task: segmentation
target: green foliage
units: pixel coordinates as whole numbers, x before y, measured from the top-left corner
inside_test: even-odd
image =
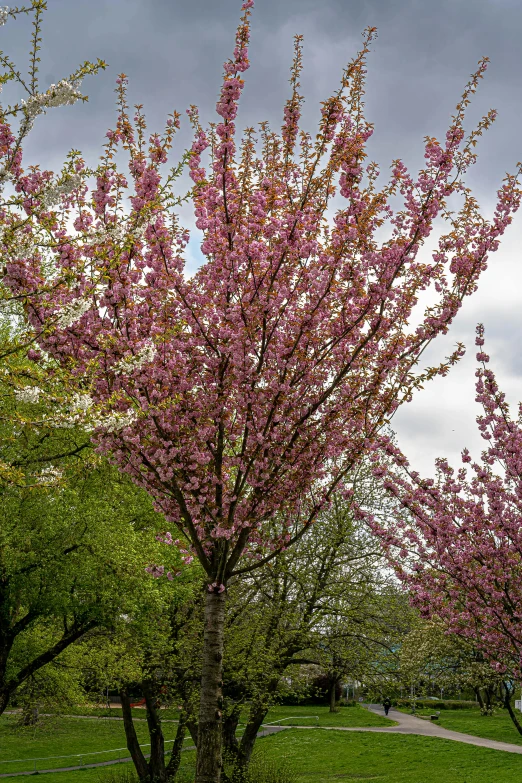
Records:
[[[392,705],[401,708],[410,708],[415,706],[416,709],[431,709],[432,711],[443,710],[469,710],[474,708],[478,711],[478,706],[475,701],[461,700],[434,700],[412,699],[399,699],[392,699]]]
[[[475,648],[468,641],[453,634],[448,634],[442,623],[437,621],[418,621],[401,644],[400,672],[404,684],[428,683],[451,691],[485,689],[494,689],[499,687],[505,675],[499,675]]]
[[[183,592],[185,581],[183,574],[175,585],[145,575],[145,567],[160,562],[177,571],[181,561],[176,548],[167,548],[154,539],[164,525],[164,519],[154,511],[150,498],[91,449],[88,435],[57,414],[63,401],[63,378],[48,373],[46,391],[53,394],[57,410],[49,417],[49,398],[32,403],[17,397],[17,389],[40,377],[43,371],[15,350],[0,360],[0,612],[0,712],[16,692],[17,703],[29,711],[38,705],[54,708],[81,701],[81,687],[96,679],[92,671],[110,667],[107,657],[127,667],[125,677],[129,677],[130,658],[123,656],[117,645],[107,655],[107,639],[128,626],[128,617],[148,628],[148,646],[159,647],[166,624],[161,624],[161,610],[167,593],[172,601]],[[77,653],[67,648],[85,637],[90,642]],[[4,326],[0,341],[5,346],[15,339]],[[145,621],[145,616],[155,617],[155,622]]]

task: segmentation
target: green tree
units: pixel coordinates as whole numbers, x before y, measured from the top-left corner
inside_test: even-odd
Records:
[[[201,574],[198,567],[189,567],[173,584],[161,579],[148,579],[141,587],[139,599],[128,613],[111,628],[89,639],[82,645],[85,669],[89,669],[91,685],[100,690],[106,687],[117,688],[121,697],[122,714],[128,749],[140,781],[144,783],[164,783],[175,779],[181,759],[181,753],[187,729],[197,745],[197,699],[201,669],[199,660],[202,626]],[[150,754],[148,760],[139,744],[131,707],[132,697],[139,694],[144,698],[149,735]],[[179,708],[179,719],[177,731],[170,754],[166,747],[163,733],[161,707],[171,705]]]
[[[132,606],[145,575],[143,569],[157,558],[159,546],[152,533],[161,526],[161,518],[156,515],[148,498],[90,450],[84,450],[74,458],[61,459],[60,468],[44,459],[52,434],[14,433],[9,424],[4,422],[0,443],[5,449],[10,434],[9,451],[17,450],[24,467],[22,483],[5,482],[0,485],[2,500],[0,507],[0,713],[4,710],[16,690],[70,646],[96,628],[109,626]]]
[[[231,585],[226,620],[224,691],[225,695],[224,732],[225,749],[240,770],[248,766],[258,732],[269,708],[278,698],[284,677],[294,674],[298,666],[312,663],[321,666],[331,674],[334,685],[348,673],[353,677],[383,677],[385,656],[392,654],[392,642],[401,628],[396,610],[397,594],[390,588],[380,549],[367,529],[356,520],[350,504],[337,497],[328,511],[324,513],[320,526],[313,526],[291,551],[282,553],[249,576]],[[359,481],[355,476],[356,496],[369,498],[376,485],[363,477]],[[239,740],[236,735],[241,709],[248,704],[247,726]]]

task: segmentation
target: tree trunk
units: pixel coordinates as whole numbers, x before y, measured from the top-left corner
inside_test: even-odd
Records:
[[[263,723],[265,717],[268,711],[267,707],[259,707],[250,713],[249,719],[239,745],[237,756],[237,768],[238,772],[244,772],[247,768],[250,761],[258,733]]]
[[[167,779],[164,757],[164,738],[157,706],[157,697],[152,684],[148,681],[144,681],[142,686],[146,704],[146,715],[150,739],[150,758],[149,762],[150,778],[153,783],[166,783]]]
[[[220,592],[207,592],[205,599],[205,625],[202,660],[202,670],[198,730],[197,762],[195,783],[220,783],[222,766],[222,683],[225,609],[226,591]]]
[[[481,710],[484,710],[484,703],[479,688],[475,688],[474,691]]]
[[[224,751],[234,757],[237,755],[239,744],[236,737],[236,733],[241,711],[240,705],[235,704],[229,714],[224,717],[223,724],[223,739]]]
[[[2,715],[8,705],[10,697],[10,693],[6,690],[2,690],[0,693],[0,715]]]
[[[175,739],[173,745],[170,759],[166,769],[167,779],[169,781],[174,780],[179,768],[181,759],[181,754],[185,737],[187,725],[187,716],[184,710],[182,710],[179,716],[179,720]]]
[[[124,688],[119,691],[121,700],[123,721],[127,744],[130,754],[140,781],[147,781],[149,777],[149,772],[148,765],[140,747],[133,722],[129,696]]]
[[[330,704],[329,711],[331,713],[337,713],[337,701],[336,697],[337,685],[337,680],[333,680],[330,684],[329,699],[329,706]]]
[[[186,725],[189,731],[192,740],[196,748],[198,744],[198,726],[197,722],[193,716],[188,716],[186,721]]]
[[[511,719],[518,732],[522,735],[522,727],[511,705],[511,698],[513,693],[504,682],[505,693],[504,700],[504,704],[507,709]]]
[[[21,723],[22,726],[33,726],[37,725],[39,717],[39,711],[37,706],[28,706],[23,709]]]

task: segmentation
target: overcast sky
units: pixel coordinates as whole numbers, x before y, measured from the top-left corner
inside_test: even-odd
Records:
[[[249,69],[239,121],[243,127],[267,119],[277,126],[288,90],[287,82],[294,33],[305,35],[303,89],[306,99],[305,123],[313,131],[319,104],[336,86],[343,66],[355,53],[366,25],[377,26],[379,34],[368,60],[367,116],[376,126],[369,152],[385,172],[392,159],[399,157],[414,170],[422,164],[424,135],[443,137],[453,108],[479,58],[487,55],[492,61],[469,115],[469,126],[491,107],[498,109],[498,120],[479,145],[479,161],[469,181],[489,217],[496,190],[507,170],[513,170],[522,153],[520,126],[522,107],[522,2],[514,0],[257,0],[253,18]],[[27,153],[45,167],[56,168],[69,148],[81,149],[93,164],[114,117],[113,88],[118,72],[129,75],[131,102],[143,103],[152,129],[161,129],[166,114],[175,108],[183,113],[190,103],[199,105],[203,120],[211,120],[220,84],[222,62],[231,55],[240,0],[48,0],[41,68],[41,89],[71,73],[81,61],[98,57],[108,60],[109,70],[83,84],[90,103],[59,109],[40,119]],[[447,354],[459,339],[468,346],[467,356],[447,378],[434,381],[394,418],[401,446],[417,469],[431,474],[435,456],[447,456],[456,464],[461,447],[467,446],[477,455],[482,447],[474,425],[474,332],[477,321],[485,322],[487,346],[500,381],[513,405],[522,399],[522,362],[520,357],[522,260],[519,250],[522,238],[522,210],[482,279],[478,293],[466,303],[447,338],[436,342],[426,358],[427,364]],[[25,20],[9,21],[0,31],[0,46],[20,67],[26,63],[30,28]],[[190,264],[197,265],[199,254],[195,240]]]

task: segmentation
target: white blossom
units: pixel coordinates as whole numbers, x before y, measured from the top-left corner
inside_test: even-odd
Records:
[[[42,394],[42,390],[38,387],[34,386],[35,387],[26,387],[21,389],[17,389],[14,391],[15,397],[19,402],[35,404],[39,402],[40,396]]]
[[[72,174],[65,179],[62,183],[57,183],[51,186],[45,193],[42,202],[43,206],[46,208],[50,207],[60,202],[62,197],[68,195],[80,186],[82,180],[80,174]]]
[[[125,373],[126,374],[130,373],[153,361],[156,355],[156,347],[151,343],[147,343],[134,355],[122,360],[115,365],[115,370],[117,374]]]
[[[60,480],[63,476],[63,471],[54,467],[50,466],[42,469],[38,477],[37,478],[37,482],[41,484],[46,484],[53,483]]]
[[[32,95],[26,100],[21,102],[25,109],[26,116],[31,126],[35,117],[52,107],[67,105],[72,105],[78,101],[82,96],[79,89],[80,82],[76,81],[70,82],[66,80],[62,80],[56,85],[52,83],[46,92]]]
[[[136,410],[130,409],[125,412],[114,412],[103,418],[99,418],[96,422],[96,426],[102,428],[109,433],[113,433],[122,429],[135,423],[137,419]]]
[[[83,413],[90,409],[93,405],[93,401],[89,394],[85,394],[75,393],[70,405],[72,413]]]
[[[79,320],[91,307],[92,302],[79,298],[77,298],[64,307],[61,311],[58,317],[57,322],[60,327],[67,328]]]
[[[9,10],[10,10],[8,6],[2,6],[4,7],[0,7],[0,26],[2,26],[6,24],[9,14]]]

